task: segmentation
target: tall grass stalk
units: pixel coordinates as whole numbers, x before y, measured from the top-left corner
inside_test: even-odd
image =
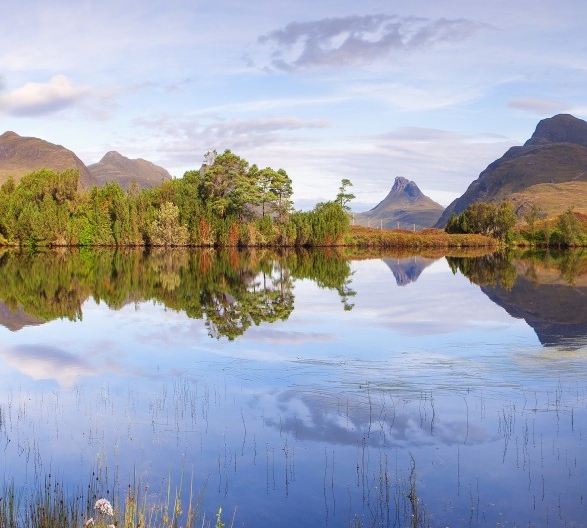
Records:
[[[106,528],[113,526],[121,528],[209,528],[216,525],[219,519],[218,514],[206,516],[202,509],[205,485],[197,495],[194,490],[192,473],[189,497],[186,511],[182,507],[182,497],[183,475],[177,489],[172,493],[172,485],[170,481],[161,501],[151,494],[148,486],[143,486],[136,481],[128,487],[124,497],[119,503],[115,500],[112,510],[105,514],[96,507],[96,499],[101,497],[99,479],[92,478],[91,485],[68,490],[51,475],[45,476],[42,482],[29,486],[18,487],[12,482],[5,482],[0,497],[0,528]],[[101,499],[101,503],[110,503],[105,499]]]

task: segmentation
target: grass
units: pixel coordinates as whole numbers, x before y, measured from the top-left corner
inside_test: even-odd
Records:
[[[147,487],[137,486],[129,486],[124,499],[119,504],[115,499],[112,505],[109,500],[102,497],[95,483],[98,479],[93,478],[90,485],[73,490],[67,490],[48,474],[41,485],[17,488],[13,483],[5,483],[0,500],[0,527],[5,528],[185,528],[201,527],[206,528],[232,528],[234,521],[234,514],[227,525],[223,519],[221,506],[213,515],[207,515],[202,510],[203,489],[197,496],[191,486],[188,504],[184,506],[181,501],[181,486],[173,493],[169,484],[162,500],[153,499]]]
[[[585,198],[587,195],[587,182],[581,180],[558,183],[545,183],[534,185],[520,192],[512,194],[510,198],[516,210],[528,204],[536,203],[551,217],[557,216],[563,213],[571,207],[574,207],[575,211],[587,214],[587,206]]]

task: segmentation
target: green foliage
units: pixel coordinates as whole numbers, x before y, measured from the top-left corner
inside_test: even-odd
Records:
[[[164,202],[159,209],[157,213],[156,218],[152,221],[150,229],[150,236],[151,244],[157,246],[185,246],[188,242],[188,228],[180,224],[179,217],[179,208],[170,202]]]
[[[309,244],[315,246],[325,246],[342,244],[344,234],[348,231],[350,223],[349,218],[343,207],[337,202],[318,203],[314,210],[309,213],[309,219],[311,230]]]
[[[58,173],[44,169],[27,175],[17,184],[11,178],[0,187],[0,245],[17,245],[23,247],[60,246],[175,246],[180,245],[233,247],[239,245],[324,245],[340,243],[349,222],[339,214],[346,204],[321,204],[309,213],[292,214],[292,183],[285,170],[268,168],[260,170],[227,149],[222,155],[209,151],[200,170],[186,172],[183,178],[164,181],[157,187],[140,191],[135,183],[126,192],[116,181],[82,192],[77,189],[79,174],[73,170]]]
[[[15,250],[5,250],[0,256],[0,299],[12,311],[22,310],[31,317],[44,321],[60,318],[82,319],[81,306],[90,295],[98,302],[104,302],[112,308],[120,308],[130,299],[137,301],[155,300],[172,309],[185,311],[188,317],[203,319],[211,337],[234,339],[244,333],[251,326],[288,318],[294,307],[293,278],[310,278],[321,287],[337,291],[346,307],[351,305],[347,302],[354,294],[350,287],[351,271],[349,262],[341,255],[330,249],[307,251],[286,251],[280,255],[270,250],[245,252],[234,249],[189,251],[184,248],[151,248],[148,253],[142,250],[98,249],[83,248],[70,251],[42,251],[21,253]]]
[[[349,212],[351,207],[348,204],[351,200],[355,198],[355,195],[349,192],[348,188],[353,186],[349,179],[345,178],[341,180],[341,184],[339,188],[339,192],[336,197],[335,201],[342,207],[344,211]]]
[[[245,213],[246,204],[256,203],[255,188],[249,174],[249,163],[229,150],[225,150],[220,156],[215,153],[207,155],[208,163],[202,167],[200,190],[201,196],[213,214],[221,218],[234,214],[242,218]],[[256,173],[256,169],[251,172]]]
[[[557,226],[560,232],[559,241],[560,245],[569,247],[578,245],[582,238],[583,232],[582,234],[581,225],[576,216],[572,207],[558,217]]]
[[[577,212],[571,207],[556,218],[552,218],[542,219],[540,212],[536,218],[530,217],[526,218],[526,225],[519,228],[516,243],[521,246],[529,245],[537,247],[564,247],[564,248],[584,246],[587,244],[587,216]]]
[[[530,233],[530,235],[533,239],[536,235],[536,224],[538,220],[545,218],[545,214],[539,204],[533,202],[530,207],[523,217],[524,221],[527,223]]]
[[[491,236],[503,241],[507,239],[511,236],[513,227],[516,225],[517,219],[511,203],[506,201],[497,205],[492,203],[480,202],[471,203],[464,212],[459,215],[453,213],[449,219],[445,228],[446,232],[452,234],[481,234],[487,236]]]

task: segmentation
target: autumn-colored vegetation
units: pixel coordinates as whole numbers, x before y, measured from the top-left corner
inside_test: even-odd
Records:
[[[407,249],[411,250],[441,248],[446,250],[460,248],[495,248],[499,245],[497,240],[489,236],[478,234],[450,234],[443,230],[430,228],[419,231],[393,230],[370,228],[362,226],[351,226],[348,235],[345,240],[347,246],[359,248],[367,248],[371,247]]]

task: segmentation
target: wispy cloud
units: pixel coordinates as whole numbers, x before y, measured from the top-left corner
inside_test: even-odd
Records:
[[[257,38],[260,45],[273,47],[269,66],[273,69],[290,72],[298,70],[322,67],[336,67],[367,64],[381,58],[388,58],[392,52],[404,52],[427,48],[441,43],[462,41],[488,25],[466,19],[443,19],[431,20],[423,18],[409,17],[405,18],[393,15],[377,14],[364,16],[351,16],[325,19],[308,22],[293,22],[281,29],[273,30]]]
[[[37,83],[31,82],[6,94],[0,95],[0,112],[14,116],[38,116],[53,113],[75,105],[85,98],[91,92],[91,88],[84,86],[77,86],[64,75],[56,75],[46,83]]]
[[[519,98],[517,99],[513,99],[508,102],[508,107],[539,115],[549,115],[559,113],[567,112],[572,109],[572,105],[561,101],[539,99],[527,98]]]

